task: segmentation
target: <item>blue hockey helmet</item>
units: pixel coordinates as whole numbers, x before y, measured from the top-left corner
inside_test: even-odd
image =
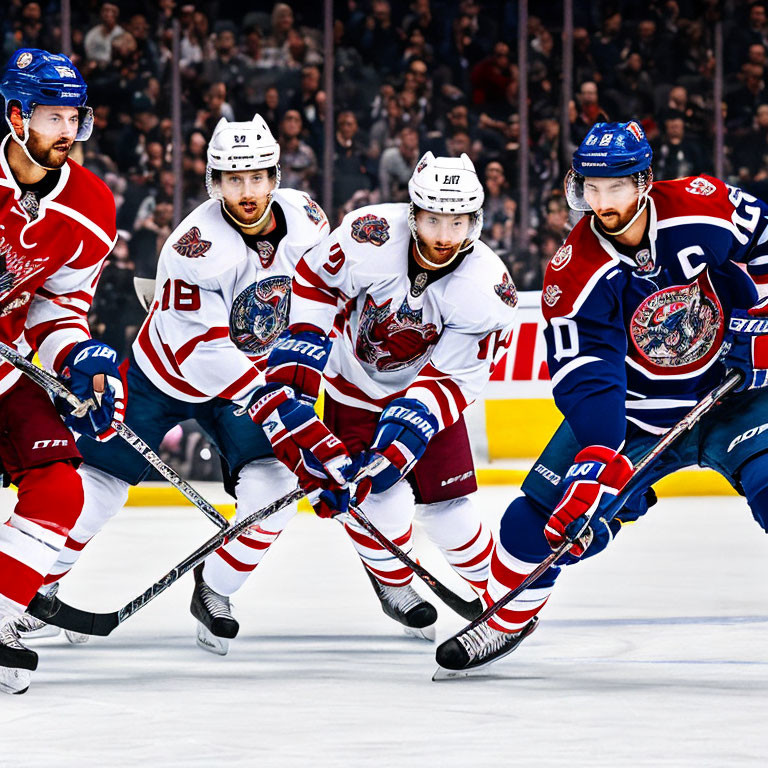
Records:
[[[571,169],[585,177],[623,177],[646,170],[650,167],[652,159],[652,151],[642,128],[636,120],[623,123],[595,123],[574,154]]]
[[[93,125],[93,116],[91,108],[86,106],[87,86],[81,74],[68,57],[62,54],[54,54],[40,49],[24,48],[14,52],[0,76],[0,92],[4,99],[5,118],[11,128],[11,136],[18,139],[10,121],[10,108],[15,102],[20,108],[24,125],[24,136],[20,143],[25,146],[28,136],[28,124],[36,105],[49,105],[74,107],[78,109],[80,118],[76,140],[83,141],[89,139]]]
[[[644,209],[653,180],[652,163],[652,150],[643,129],[636,120],[623,123],[595,123],[574,154],[571,168],[566,175],[565,184],[566,199],[572,209],[583,211],[592,210],[584,197],[584,177],[616,178],[632,177],[638,189],[638,210],[630,225]]]

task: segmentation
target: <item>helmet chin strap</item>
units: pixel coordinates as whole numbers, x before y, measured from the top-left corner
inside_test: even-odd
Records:
[[[427,258],[422,251],[420,247],[420,242],[418,237],[414,237],[414,241],[417,252],[420,259],[426,266],[432,269],[438,269],[446,267],[454,261],[462,250],[463,242],[457,246],[455,252],[447,261],[440,263],[436,263]]]
[[[238,219],[234,214],[230,212],[225,203],[222,199],[222,208],[229,218],[240,228],[247,230],[258,230],[263,227],[268,218],[271,213],[272,197],[272,193],[270,192],[268,203],[264,213],[257,221],[252,224],[245,224]]]
[[[28,134],[25,127],[25,133],[27,133],[27,138],[23,141],[19,138],[12,126],[11,136],[22,149],[27,158],[35,165],[40,168],[47,171],[55,171],[60,169],[60,168],[44,166],[32,157],[27,147]]]

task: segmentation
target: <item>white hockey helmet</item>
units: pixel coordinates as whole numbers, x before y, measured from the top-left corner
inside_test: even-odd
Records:
[[[251,121],[229,122],[223,116],[216,126],[209,143],[207,154],[206,185],[209,196],[216,199],[220,199],[220,193],[215,187],[213,171],[239,171],[275,168],[276,180],[275,188],[279,187],[280,179],[279,159],[280,155],[280,147],[263,118],[256,113]]]
[[[436,213],[449,214],[470,214],[471,218],[470,228],[464,245],[458,250],[456,255],[465,250],[480,236],[483,221],[482,208],[484,200],[484,190],[471,160],[465,152],[459,158],[447,157],[436,157],[429,150],[422,157],[416,167],[408,184],[410,200],[409,225],[413,236],[418,246],[415,217],[415,207]]]

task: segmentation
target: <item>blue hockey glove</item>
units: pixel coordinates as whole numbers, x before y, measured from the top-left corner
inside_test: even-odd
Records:
[[[112,437],[115,433],[111,426],[113,420],[123,421],[126,402],[125,389],[117,363],[117,352],[109,346],[98,341],[91,339],[77,343],[65,358],[59,378],[80,401],[90,403],[90,409],[83,415],[76,415],[72,406],[63,399],[57,399],[57,407],[64,417],[67,426],[83,435],[103,441]],[[102,373],[106,379],[103,393],[94,391],[93,378]]]
[[[760,389],[768,386],[768,297],[748,310],[734,309],[729,320],[729,335],[726,339],[725,352],[722,359],[726,366],[741,373],[744,379],[734,391],[743,391],[749,389]]]
[[[281,335],[270,352],[265,373],[265,379],[268,384],[277,384],[291,387],[299,397],[313,402],[318,398],[322,374],[331,351],[331,340],[316,327],[308,325],[292,325]]]
[[[354,461],[347,471],[355,472],[370,466],[382,455],[386,461],[358,486],[358,499],[369,491],[379,494],[391,487],[409,472],[424,453],[430,440],[438,429],[438,421],[423,403],[418,400],[409,398],[396,398],[384,409],[378,423],[373,443],[368,451],[364,452],[361,460]]]

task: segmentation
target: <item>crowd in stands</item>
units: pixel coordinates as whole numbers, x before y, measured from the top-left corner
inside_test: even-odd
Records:
[[[424,150],[456,156],[467,151],[477,167],[486,189],[484,238],[506,260],[519,290],[540,288],[543,268],[576,220],[563,201],[562,184],[568,156],[595,121],[639,119],[653,144],[655,177],[661,179],[713,171],[714,24],[717,13],[724,13],[726,176],[756,194],[768,194],[768,96],[764,79],[768,46],[768,5],[762,0],[574,0],[574,92],[568,108],[569,134],[561,137],[562,1],[529,3],[528,56],[530,198],[529,247],[524,254],[518,245],[520,140],[517,3],[501,0],[339,0],[335,3],[334,42],[335,109],[329,116],[323,86],[322,4],[244,1],[125,0],[72,2],[72,57],[87,79],[96,122],[92,138],[82,147],[82,161],[110,184],[117,202],[121,236],[102,281],[93,313],[93,328],[124,354],[144,316],[130,289],[133,272],[152,275],[159,247],[173,228],[173,191],[181,184],[184,214],[206,198],[204,182],[207,142],[219,118],[246,120],[259,111],[280,141],[283,184],[320,196],[325,120],[334,123],[333,204],[328,214],[335,223],[348,210],[375,201],[406,201],[408,177]],[[6,0],[0,40],[4,60],[19,46],[61,50],[58,0]],[[172,18],[180,18],[183,144],[182,179],[174,178],[171,125]]]

